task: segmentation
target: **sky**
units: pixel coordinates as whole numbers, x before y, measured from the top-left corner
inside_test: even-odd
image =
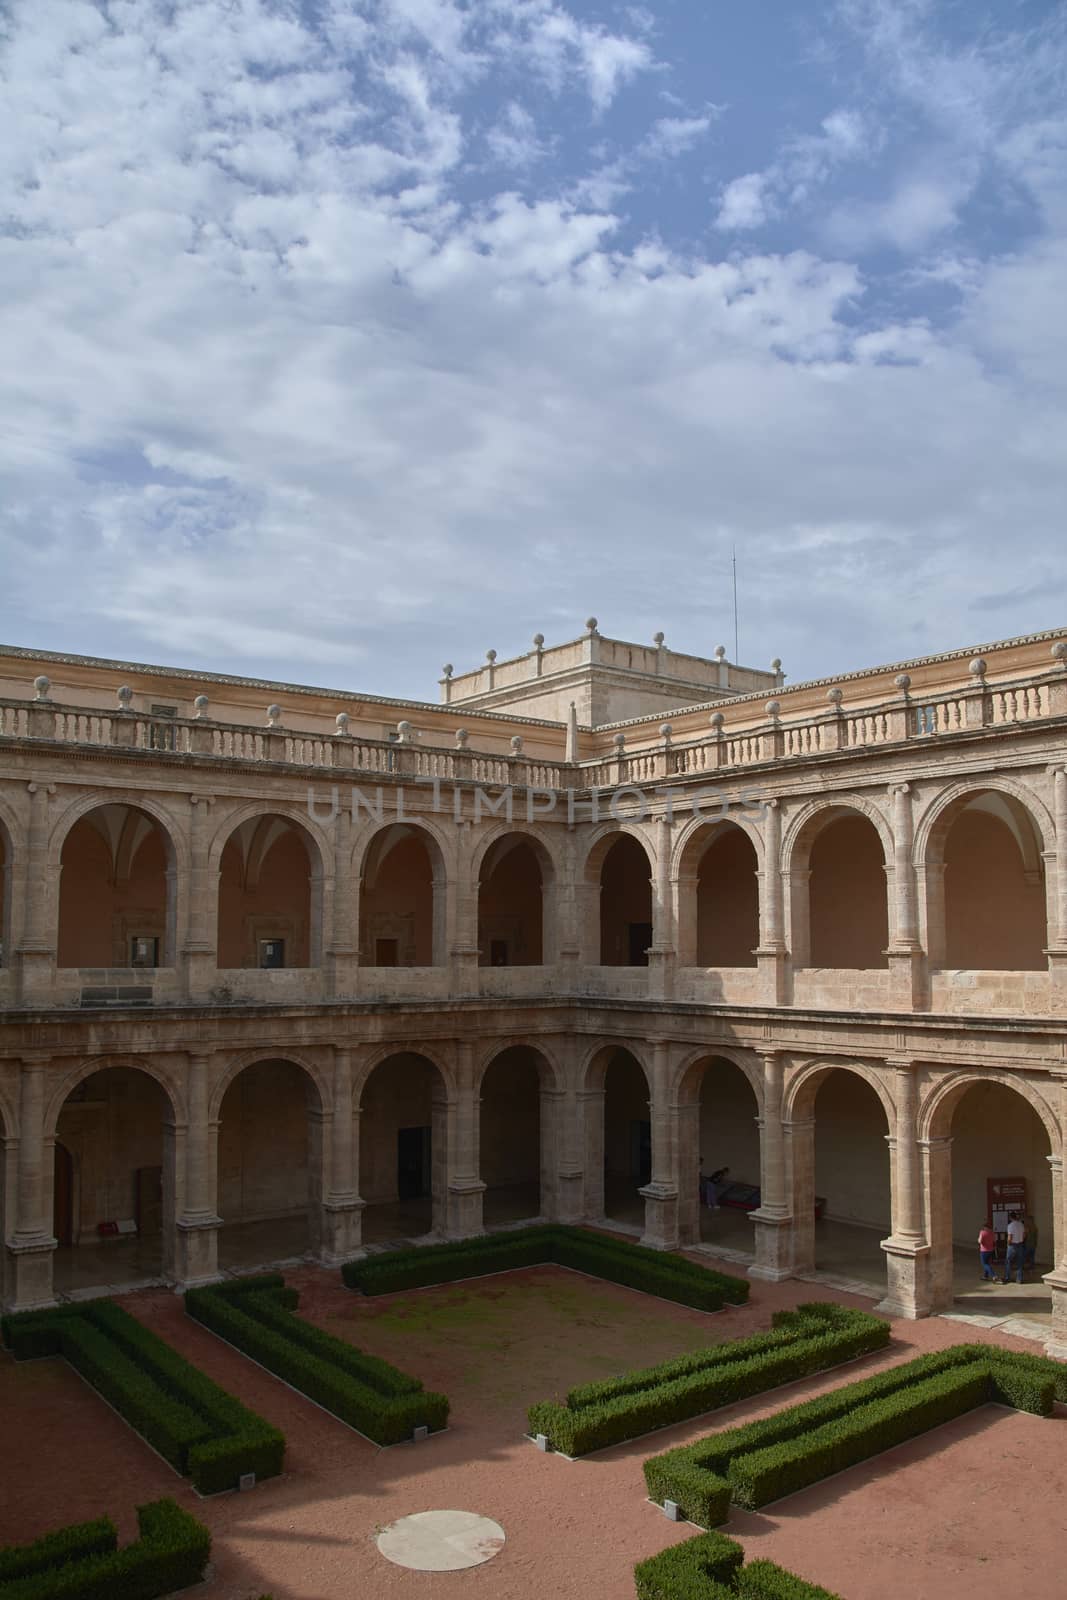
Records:
[[[439,671],[578,636],[592,614],[606,635],[734,656],[731,560],[736,550],[741,660],[761,667],[780,656],[790,682],[1059,626],[1067,613],[1067,7],[1034,0],[661,1],[655,6],[528,0],[0,0],[0,574],[0,638],[8,643],[436,700]]]

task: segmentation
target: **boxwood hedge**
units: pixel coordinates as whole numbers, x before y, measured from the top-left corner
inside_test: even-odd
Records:
[[[665,1550],[635,1567],[635,1583],[638,1600],[735,1600],[738,1595],[748,1600],[839,1600],[834,1595],[765,1560],[743,1565],[743,1549],[736,1541],[718,1533],[707,1532]]]
[[[230,1283],[186,1291],[185,1304],[189,1314],[288,1383],[380,1445],[390,1445],[412,1437],[415,1427],[426,1426],[431,1432],[445,1428],[450,1404],[444,1395],[423,1390],[422,1382],[294,1315],[298,1302],[298,1292],[286,1288],[280,1274],[264,1274]]]
[[[571,1389],[562,1404],[544,1401],[528,1408],[529,1432],[546,1436],[554,1448],[575,1457],[703,1413],[887,1346],[890,1335],[889,1324],[874,1316],[834,1305],[815,1302],[773,1315],[773,1331],[701,1349],[661,1364]]]
[[[11,1314],[0,1320],[3,1336],[17,1360],[61,1354],[180,1474],[191,1477],[196,1487],[205,1494],[235,1487],[242,1474],[255,1473],[257,1480],[278,1474],[282,1467],[285,1443],[283,1434],[232,1397],[114,1302],[105,1298],[43,1311]]]
[[[137,1508],[140,1538],[136,1542],[119,1551],[114,1526],[106,1519],[61,1530],[31,1545],[0,1552],[0,1600],[151,1600],[202,1581],[211,1549],[210,1531],[172,1500],[165,1499]]]
[[[726,1304],[743,1304],[749,1296],[749,1281],[712,1270],[678,1255],[656,1251],[619,1239],[564,1225],[549,1224],[479,1236],[468,1240],[388,1252],[343,1265],[342,1274],[345,1284],[370,1296],[535,1265],[557,1264],[699,1309],[716,1312]]]
[[[654,1501],[675,1500],[687,1519],[709,1528],[726,1520],[731,1502],[754,1509],[901,1443],[991,1400],[1039,1415],[1049,1415],[1055,1399],[1067,1399],[1067,1367],[1046,1358],[1009,1352],[991,1346],[957,1345],[916,1359],[750,1424],[730,1429],[647,1460],[643,1466],[649,1494]]]

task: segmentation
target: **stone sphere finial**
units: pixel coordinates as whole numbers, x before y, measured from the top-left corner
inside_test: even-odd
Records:
[[[1052,644],[1051,653],[1052,658],[1062,663],[1067,662],[1067,641],[1060,640]]]
[[[34,680],[35,698],[39,701],[44,701],[48,699],[50,687],[51,687],[50,679],[44,675],[39,675]]]
[[[670,742],[673,731],[672,723],[665,722],[659,726],[659,734],[666,742]]]
[[[455,742],[458,749],[463,750],[467,748],[469,737],[469,733],[467,729],[461,727],[456,730],[455,735]]]
[[[598,619],[594,616],[586,619],[585,626],[589,634],[596,634],[598,627]]]
[[[894,680],[896,686],[902,693],[907,694],[912,682],[910,675],[906,673],[899,673]]]
[[[511,737],[510,742],[510,747],[513,754],[518,755],[522,752],[523,744],[523,740],[522,736],[516,734]]]
[[[193,703],[195,715],[197,719],[203,719],[207,717],[209,709],[209,697],[205,694],[201,693],[195,697]]]
[[[720,662],[726,658],[726,647],[720,643],[715,649],[714,656]]]
[[[983,677],[987,670],[987,663],[985,659],[981,657],[975,657],[969,664],[969,669],[970,674],[978,678]]]
[[[495,662],[497,658],[497,651],[494,649],[489,649],[486,653],[486,659],[491,664]]]
[[[777,719],[781,709],[780,701],[773,699],[766,703],[766,713],[773,719]]]
[[[543,646],[545,641],[545,637],[543,633],[538,632],[533,637],[533,644],[539,651]]]
[[[778,657],[774,657],[771,662],[771,670],[776,673],[780,672],[782,668],[782,660]]]
[[[661,631],[654,633],[653,641],[658,650],[664,646],[665,634]]]
[[[454,667],[452,663],[445,663],[442,668],[442,674],[445,679],[451,679],[454,672]]]
[[[716,733],[721,733],[725,722],[724,714],[720,711],[714,711],[709,718],[709,724]]]
[[[617,754],[621,756],[625,748],[625,734],[621,731],[614,734],[612,738],[612,744]]]
[[[133,691],[131,687],[127,685],[122,685],[117,691],[117,695],[122,711],[130,711],[133,697]]]
[[[281,716],[281,709],[279,705],[275,704],[271,704],[267,709],[268,727],[275,728],[279,725]]]
[[[348,734],[349,730],[350,718],[348,712],[341,710],[335,717],[336,732],[337,736],[344,736]]]
[[[843,692],[840,687],[835,685],[830,688],[827,692],[827,700],[834,706],[839,707],[843,700]]]
[[[406,720],[400,720],[397,725],[398,742],[405,744],[412,742],[412,724]]]

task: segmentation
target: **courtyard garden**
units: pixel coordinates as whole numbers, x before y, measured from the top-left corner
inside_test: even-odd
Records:
[[[420,1266],[370,1257],[367,1278],[306,1265],[279,1278],[235,1279],[187,1298],[152,1290],[124,1298],[119,1314],[90,1303],[14,1328],[16,1339],[53,1339],[57,1347],[0,1355],[0,1402],[9,1468],[0,1507],[0,1545],[20,1545],[72,1525],[112,1516],[120,1553],[141,1541],[136,1507],[168,1498],[211,1534],[211,1560],[203,1600],[332,1600],[355,1594],[500,1597],[719,1600],[723,1593],[810,1599],[785,1573],[847,1600],[888,1600],[904,1590],[924,1600],[990,1600],[1018,1592],[1036,1600],[1060,1596],[1059,1507],[1067,1490],[1066,1368],[1053,1369],[1020,1340],[984,1335],[959,1351],[959,1326],[943,1320],[888,1325],[864,1300],[828,1291],[812,1306],[809,1286],[753,1284],[731,1292],[729,1272],[708,1276],[696,1298],[720,1300],[715,1312],[547,1260],[478,1274],[478,1262],[425,1252]],[[78,1338],[98,1361],[101,1335],[138,1352],[164,1387],[187,1370],[198,1375],[185,1398],[190,1410],[219,1392],[285,1449],[279,1470],[245,1493],[198,1494],[194,1477],[178,1475],[203,1435],[187,1440],[184,1464],[94,1386]],[[384,1559],[375,1538],[402,1518],[438,1508],[479,1513],[504,1531],[499,1554],[467,1570],[421,1573]],[[646,1269],[635,1254],[616,1279],[659,1266],[681,1281],[706,1269],[661,1256]],[[872,1449],[872,1406],[902,1413],[901,1397],[926,1420],[918,1430],[877,1416]],[[718,1532],[667,1520],[652,1495]],[[796,1449],[798,1429],[783,1419],[807,1411],[811,1448]],[[684,1503],[695,1481],[703,1499]]]

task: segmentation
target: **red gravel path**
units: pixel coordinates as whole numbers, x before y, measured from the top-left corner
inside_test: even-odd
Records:
[[[368,1303],[344,1290],[336,1273],[308,1267],[287,1276],[302,1292],[302,1313],[444,1386],[454,1403],[451,1430],[421,1445],[379,1451],[184,1317],[180,1298],[158,1290],[127,1298],[123,1304],[226,1387],[285,1430],[288,1441],[287,1474],[248,1493],[202,1501],[59,1360],[16,1366],[0,1356],[4,1475],[0,1485],[0,1543],[25,1539],[61,1524],[109,1511],[129,1538],[135,1503],[169,1493],[213,1529],[215,1569],[202,1600],[249,1600],[267,1590],[279,1600],[340,1600],[369,1596],[507,1600],[633,1600],[632,1563],[693,1532],[668,1523],[645,1499],[641,1465],[647,1455],[943,1345],[992,1337],[942,1320],[895,1324],[891,1352],[576,1464],[541,1454],[520,1438],[524,1403],[604,1371],[623,1324],[633,1318],[646,1361],[692,1345],[701,1333],[713,1341],[768,1327],[771,1311],[817,1295],[811,1286],[754,1284],[749,1306],[710,1319],[606,1284],[588,1284],[590,1313],[576,1329],[552,1324],[551,1294],[572,1301],[585,1281],[554,1267],[484,1281],[485,1319],[473,1321],[457,1297],[455,1334],[432,1348],[415,1320],[410,1338],[397,1339],[396,1307],[452,1292],[445,1288]],[[1006,1600],[1061,1600],[1067,1590],[1062,1557],[1067,1481],[1067,1412],[1042,1421],[991,1407],[756,1514],[735,1513],[726,1530],[742,1539],[749,1556],[768,1556],[852,1600]],[[503,1553],[483,1567],[455,1574],[420,1574],[393,1567],[377,1554],[374,1529],[412,1511],[433,1508],[471,1509],[500,1521],[509,1539]],[[525,1279],[530,1308],[509,1324],[505,1313]],[[869,1308],[869,1303],[827,1290],[817,1297]],[[1000,1337],[994,1342],[1032,1351],[1024,1342]],[[556,1380],[547,1386],[540,1368],[546,1361]]]

